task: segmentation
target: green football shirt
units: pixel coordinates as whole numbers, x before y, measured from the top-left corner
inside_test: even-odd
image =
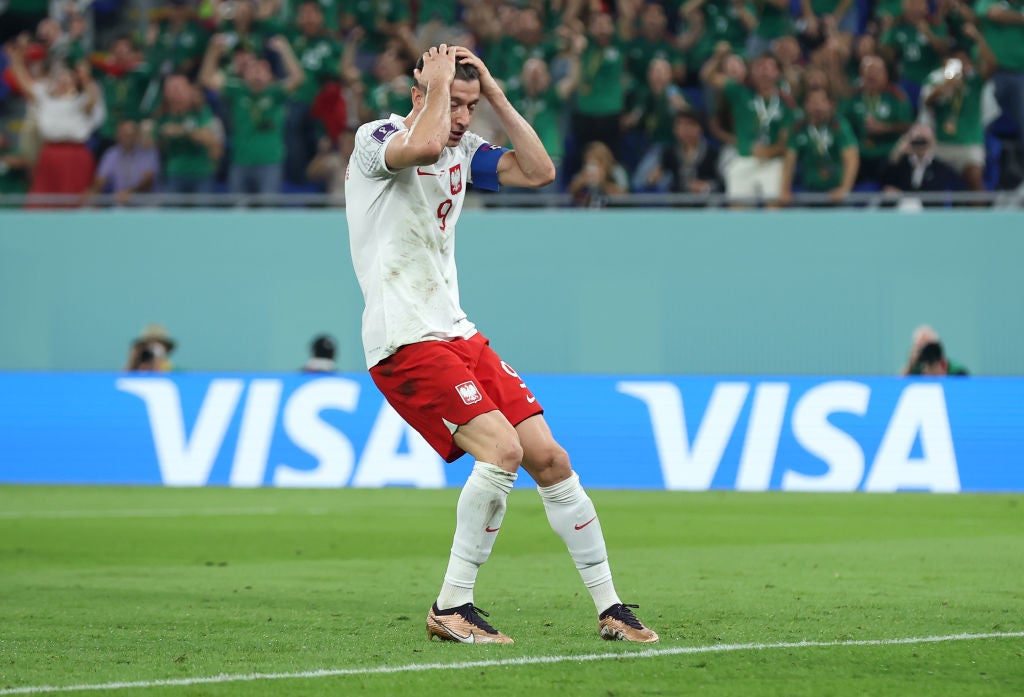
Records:
[[[187,133],[180,136],[166,137],[161,134],[162,127],[167,124],[178,124],[193,130],[212,126],[213,116],[209,107],[204,107],[182,114],[166,114],[158,119],[156,129],[158,140],[161,146],[161,153],[167,175],[199,178],[213,175],[215,171],[215,163],[211,158],[206,147],[192,139]]]
[[[885,124],[905,123],[909,126],[913,119],[913,112],[909,101],[902,91],[897,88],[891,87],[877,95],[869,95],[863,92],[858,92],[843,106],[843,114],[850,124],[860,144],[861,155],[866,158],[873,158],[887,157],[902,133],[891,133],[879,135],[867,133],[866,122],[869,116]]]
[[[804,121],[790,137],[787,148],[796,153],[797,165],[801,184],[806,190],[814,192],[826,192],[838,187],[843,181],[843,151],[850,146],[856,147],[857,141],[848,122],[841,117],[837,117],[827,124],[816,126]]]
[[[750,88],[729,79],[724,88],[723,95],[731,107],[737,144],[737,153],[741,156],[748,157],[753,156],[753,146],[758,143],[768,145],[777,143],[781,130],[790,125],[792,118],[792,109],[788,106],[779,93],[767,98],[758,95]]]
[[[536,131],[550,157],[557,162],[561,160],[564,154],[564,137],[561,124],[563,103],[554,87],[550,87],[547,91],[538,95],[527,95],[521,88],[511,89],[508,96],[511,103],[516,109]]]
[[[991,7],[998,6],[1019,13],[1024,13],[1024,8],[1019,0],[979,0],[975,10],[983,35],[996,57],[1000,68],[1012,71],[1024,72],[1024,26],[992,22],[984,16]]]
[[[937,142],[944,143],[966,145],[982,145],[984,141],[984,129],[981,112],[982,97],[985,81],[976,72],[964,76],[963,82],[950,97],[939,101],[931,108],[935,122],[934,126]],[[945,82],[942,70],[937,70],[929,76],[928,84],[938,86]]]
[[[291,37],[291,45],[298,61],[305,71],[305,80],[292,96],[295,101],[311,104],[325,81],[339,77],[340,53],[335,42],[326,36],[309,37],[298,32]]]
[[[232,130],[231,141],[233,162],[240,165],[262,165],[282,162],[284,158],[284,129],[286,114],[287,93],[280,84],[273,84],[260,92],[256,93],[241,80],[233,78],[226,81],[223,94],[230,105]]]
[[[625,100],[623,80],[625,72],[625,54],[618,42],[612,42],[609,46],[603,47],[593,44],[588,45],[581,57],[581,76],[577,91],[576,108],[579,113],[591,116],[606,116],[623,112]]]
[[[901,79],[920,84],[924,82],[931,71],[939,67],[941,60],[939,55],[928,41],[926,36],[914,25],[901,20],[888,30],[882,37],[880,43],[895,50],[898,57],[898,63]],[[930,27],[931,31],[938,36],[947,38],[948,32],[945,23]]]

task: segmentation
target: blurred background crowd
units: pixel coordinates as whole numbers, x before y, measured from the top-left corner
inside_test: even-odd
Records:
[[[343,203],[344,172],[354,131],[362,122],[411,110],[411,66],[426,47],[444,41],[468,46],[481,55],[520,112],[533,124],[559,168],[559,178],[547,191],[568,194],[575,206],[602,206],[622,194],[672,192],[704,196],[719,194],[784,206],[808,191],[824,205],[841,203],[852,192],[1016,190],[1024,177],[1024,9],[1022,0],[675,0],[518,0],[169,0],[0,0],[0,193],[63,194],[75,206],[104,195],[125,206],[144,193],[265,195],[325,193]],[[505,141],[496,117],[482,104],[472,129],[495,143]]]

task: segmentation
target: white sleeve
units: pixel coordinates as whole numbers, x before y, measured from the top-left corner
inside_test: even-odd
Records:
[[[351,158],[365,176],[376,179],[389,177],[395,174],[387,168],[385,157],[386,146],[389,140],[397,133],[405,129],[403,125],[389,120],[379,120],[364,124],[356,132],[353,152]]]

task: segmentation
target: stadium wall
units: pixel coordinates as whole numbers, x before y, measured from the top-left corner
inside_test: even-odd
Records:
[[[1024,345],[1024,293],[1022,216],[1014,212],[946,210],[913,214],[877,211],[737,213],[732,211],[608,210],[466,211],[460,225],[458,249],[464,307],[512,365],[527,373],[682,374],[891,375],[901,367],[913,328],[926,321],[939,329],[952,357],[980,375],[1024,375],[1019,346]],[[0,370],[119,370],[126,357],[129,341],[149,322],[163,322],[180,343],[175,356],[179,369],[202,371],[293,371],[303,363],[310,337],[325,330],[339,337],[341,369],[363,370],[359,331],[362,301],[349,261],[343,211],[220,210],[216,211],[128,210],[37,213],[0,212]]]
[[[538,375],[525,378],[588,487],[606,488],[701,490],[713,489],[814,491],[933,492],[1024,491],[1024,378],[904,379],[806,378]],[[473,463],[467,456],[448,466],[383,401],[365,372],[329,376],[202,374],[161,376],[115,373],[17,373],[0,373],[0,483],[129,484],[180,486],[374,487],[387,486],[442,487],[463,484]],[[532,486],[527,476],[518,485]]]

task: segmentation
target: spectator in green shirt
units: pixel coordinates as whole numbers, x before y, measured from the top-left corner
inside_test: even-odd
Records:
[[[625,32],[623,37],[627,43],[627,64],[633,88],[641,86],[647,81],[648,67],[654,59],[661,59],[667,61],[671,70],[671,82],[681,85],[686,75],[686,64],[683,54],[670,39],[667,29],[668,21],[664,8],[659,4],[651,2],[644,5],[636,24],[638,32],[630,21],[622,24]]]
[[[298,185],[306,182],[305,174],[308,164],[317,151],[318,132],[316,122],[311,113],[311,106],[317,95],[326,83],[339,80],[341,72],[341,56],[338,43],[331,38],[325,27],[322,9],[315,0],[307,0],[300,5],[296,22],[298,31],[291,36],[291,46],[305,72],[305,80],[292,96],[288,108],[285,131],[285,176],[288,181]]]
[[[786,204],[791,203],[794,182],[798,180],[802,190],[817,193],[828,193],[832,203],[841,203],[851,191],[856,180],[859,161],[857,142],[849,125],[842,117],[837,115],[834,101],[826,90],[818,88],[807,91],[804,106],[806,118],[795,126],[790,137],[785,158],[782,179],[781,201]]]
[[[526,7],[512,14],[515,23],[510,27],[504,27],[500,35],[488,43],[485,47],[489,65],[493,75],[511,87],[518,80],[525,62],[532,58],[538,58],[550,64],[558,54],[558,42],[546,35],[540,15],[535,7]]]
[[[887,168],[889,155],[898,140],[910,127],[913,121],[913,114],[907,97],[899,87],[890,84],[886,66],[881,57],[868,55],[863,58],[861,64],[861,86],[848,101],[842,111],[852,127],[860,145],[861,162],[859,181],[879,182]]]
[[[1020,0],[978,0],[975,10],[980,22],[980,28],[997,61],[997,70],[993,78],[996,99],[1005,114],[1015,121],[1017,128],[1018,147],[1024,153],[1024,2]]]
[[[789,10],[790,4],[789,0],[753,0],[754,11],[757,19],[757,24],[747,40],[746,53],[747,57],[755,57],[770,50],[772,42],[780,37],[789,36],[795,32]]]
[[[788,95],[782,93],[779,87],[780,70],[777,59],[772,54],[764,54],[751,61],[749,85],[737,83],[721,72],[711,75],[715,87],[719,90],[731,109],[737,153],[724,172],[727,185],[727,193],[731,198],[777,200],[780,194],[783,162],[793,117],[793,108]]]
[[[251,61],[245,66],[242,78],[224,78],[217,68],[226,46],[224,35],[217,35],[212,40],[205,56],[200,76],[202,83],[206,88],[224,95],[230,105],[231,163],[229,171],[229,187],[232,193],[267,194],[280,194],[284,156],[284,130],[287,97],[304,82],[305,74],[287,40],[279,35],[271,38],[267,45],[281,57],[288,76],[282,81],[275,81],[269,62],[261,57]]]
[[[952,166],[970,190],[979,191],[984,189],[983,170],[985,162],[984,127],[982,116],[982,103],[984,86],[995,71],[996,59],[987,43],[975,27],[969,24],[964,27],[966,36],[976,41],[979,59],[977,69],[966,46],[957,46],[943,68],[935,71],[929,76],[922,93],[926,116],[932,123],[937,137],[936,156]]]
[[[208,38],[208,32],[195,21],[195,12],[185,0],[170,0],[169,4],[160,11],[159,18],[151,24],[147,34],[147,51],[146,61],[162,74],[175,73],[191,76],[196,75]]]
[[[576,91],[575,109],[572,118],[572,130],[577,146],[581,151],[591,142],[600,141],[609,147],[613,153],[618,151],[622,133],[620,120],[625,108],[625,88],[626,76],[625,53],[611,15],[601,12],[592,15],[588,28],[587,45],[580,58],[581,70],[580,81]]]
[[[856,35],[860,29],[859,4],[854,0],[801,0],[801,18],[803,22],[803,34],[811,39],[815,44],[823,41],[831,34],[836,31],[849,35]]]
[[[950,46],[946,24],[929,15],[927,0],[903,0],[903,13],[893,26],[881,36],[880,51],[888,63],[897,65],[901,84],[909,99],[912,107],[916,112],[921,86],[929,73],[940,66]]]
[[[155,122],[155,134],[164,167],[164,182],[166,191],[178,194],[212,193],[214,189],[214,176],[222,145],[218,137],[218,128],[211,111],[202,100],[201,95],[184,75],[171,75],[164,82],[164,105],[162,113]]]
[[[757,17],[745,0],[690,0],[680,8],[690,28],[680,39],[680,43],[686,54],[686,64],[693,67],[698,71],[710,60],[717,47],[724,42],[734,53],[744,57],[745,47],[749,35],[757,26]]]
[[[516,109],[531,125],[537,133],[558,171],[562,175],[565,150],[564,120],[563,116],[565,104],[575,89],[580,75],[579,55],[584,47],[585,41],[581,34],[573,38],[568,57],[568,67],[566,75],[553,85],[548,63],[538,58],[528,59],[524,65],[520,77],[515,86],[509,88],[508,95],[510,101]],[[553,182],[548,188],[557,189],[557,182]]]
[[[673,83],[671,65],[665,58],[655,58],[649,63],[645,83],[633,92],[630,99],[630,110],[624,115],[623,124],[628,129],[636,129],[640,136],[639,144],[644,152],[653,144],[668,145],[674,141],[673,126],[675,114],[688,106],[680,88]]]
[[[153,105],[149,104],[146,97],[152,77],[152,72],[148,64],[139,60],[130,37],[120,36],[114,39],[107,60],[94,64],[94,73],[98,74],[97,80],[102,88],[107,109],[107,117],[99,132],[101,140],[101,152],[114,143],[118,124],[124,121],[136,121],[148,117]]]
[[[413,108],[411,89],[415,84],[411,74],[412,67],[395,48],[389,48],[378,54],[374,67],[372,77],[367,76],[362,80],[366,83],[365,114],[360,118],[363,122],[388,117],[392,114],[408,114]]]
[[[385,49],[389,42],[394,39],[401,41],[407,50],[414,51],[416,44],[412,28],[410,3],[399,0],[350,0],[341,4],[344,8],[341,19],[341,31],[346,34],[358,27],[365,31],[365,37],[359,48],[357,63],[360,70],[370,71],[375,56]]]

